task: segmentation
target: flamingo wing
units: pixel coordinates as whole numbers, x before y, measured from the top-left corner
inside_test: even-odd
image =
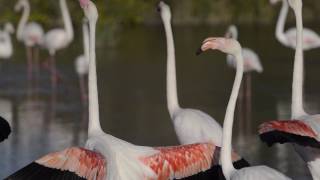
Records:
[[[8,138],[11,132],[11,128],[9,124],[6,120],[1,117],[0,118],[0,142],[1,142]]]
[[[261,140],[265,142],[270,146],[274,144],[275,143],[295,143],[304,146],[308,146],[318,148],[320,148],[320,143],[318,139],[317,140],[318,133],[312,129],[309,124],[303,121],[297,120],[285,120],[281,121],[273,121],[261,124],[259,128],[259,133]]]
[[[37,160],[20,170],[5,179],[11,180],[22,179],[34,180],[45,179],[77,179],[82,180],[86,179],[91,180],[104,180],[106,176],[106,162],[102,155],[96,152],[81,148],[76,147],[72,147],[59,152],[52,153],[45,156]]]

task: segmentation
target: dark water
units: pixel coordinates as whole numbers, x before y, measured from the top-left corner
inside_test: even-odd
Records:
[[[118,34],[119,43],[117,47],[108,47],[103,36],[98,35],[98,71],[101,121],[105,131],[115,136],[136,144],[152,146],[177,145],[177,140],[166,106],[165,88],[166,54],[165,38],[162,27],[139,27],[126,30]],[[58,58],[58,66],[62,79],[59,84],[56,96],[51,93],[49,74],[45,68],[44,61],[40,75],[39,86],[32,85],[27,80],[24,52],[20,44],[17,44],[17,51],[12,61],[4,62],[1,67],[0,76],[0,114],[8,119],[13,127],[13,133],[8,140],[0,145],[0,178],[5,177],[16,170],[47,153],[76,145],[83,146],[86,139],[87,115],[87,108],[82,106],[80,99],[77,77],[73,69],[73,60],[81,50],[81,40],[76,41],[69,50],[60,52]],[[266,164],[296,179],[306,180],[310,177],[305,165],[289,145],[275,146],[270,148],[261,143],[257,135],[257,128],[260,123],[268,120],[289,118],[291,90],[292,70],[294,51],[284,48],[274,39],[272,27],[240,27],[240,40],[244,46],[252,48],[260,55],[265,71],[261,74],[252,74],[252,108],[251,113],[244,105],[236,115],[233,141],[235,149],[254,165]],[[219,52],[211,52],[196,58],[195,52],[203,39],[208,36],[216,36],[223,35],[224,27],[174,27],[177,53],[177,65],[178,91],[180,103],[183,107],[197,108],[208,113],[221,123],[223,119],[234,76],[234,70],[226,66],[225,55]],[[306,106],[309,112],[315,113],[320,111],[320,86],[318,82],[319,51],[315,50],[306,53],[306,102]],[[45,60],[46,54],[42,53],[41,59]]]

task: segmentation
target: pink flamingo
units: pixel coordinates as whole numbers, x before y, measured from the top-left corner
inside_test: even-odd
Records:
[[[66,48],[73,40],[74,36],[74,33],[72,25],[71,19],[66,0],[59,0],[60,7],[62,14],[64,24],[64,28],[56,28],[49,31],[45,34],[43,38],[42,45],[44,47],[49,51],[50,57],[51,77],[51,79],[52,87],[56,88],[57,75],[55,57],[56,51]]]
[[[180,144],[209,143],[215,146],[221,147],[222,129],[219,123],[216,122],[212,117],[205,113],[199,110],[182,108],[179,105],[177,91],[176,77],[175,56],[175,51],[173,35],[171,23],[171,11],[169,6],[162,1],[158,5],[158,6],[164,26],[167,42],[167,104],[171,119],[173,124]],[[249,165],[246,161],[237,155],[235,155],[233,160],[238,169]]]
[[[307,164],[314,179],[320,179],[320,115],[310,115],[305,112],[303,105],[303,74],[304,68],[303,45],[303,34],[302,7],[302,0],[289,0],[289,4],[295,12],[297,28],[297,44],[294,65],[293,76],[292,93],[291,120],[285,121],[273,121],[262,124],[259,131],[261,139],[269,145],[273,145],[275,143],[293,143],[295,149],[302,158]]]
[[[239,170],[236,170],[232,162],[232,132],[234,117],[235,108],[237,99],[239,92],[243,75],[244,64],[243,59],[242,53],[241,46],[237,40],[226,38],[207,38],[203,43],[201,49],[202,52],[210,49],[222,51],[222,52],[233,55],[236,59],[237,66],[236,75],[230,99],[227,108],[224,121],[223,130],[221,156],[222,169],[226,180],[258,180],[256,179],[265,180],[289,180],[289,178],[277,171],[266,166],[260,166],[246,167]]]
[[[89,21],[90,45],[89,58],[90,56],[89,71],[89,118],[88,139],[85,148],[74,147],[58,152],[49,154],[30,164],[7,178],[8,179],[23,179],[27,177],[30,179],[49,179],[53,177],[57,179],[65,178],[70,179],[77,179],[118,180],[123,180],[142,179],[146,180],[155,179],[160,180],[186,177],[209,169],[213,164],[217,163],[214,155],[218,150],[214,145],[203,143],[172,147],[161,147],[157,148],[141,146],[137,146],[107,134],[101,129],[99,117],[99,110],[97,80],[95,46],[95,31],[98,14],[96,7],[90,0],[79,0],[85,14]]]
[[[78,75],[79,79],[80,90],[81,98],[83,102],[87,99],[86,87],[85,82],[86,75],[88,74],[89,64],[89,33],[87,21],[85,18],[83,21],[82,30],[83,28],[83,44],[84,54],[81,55],[76,58],[75,63],[75,69]]]
[[[39,69],[38,48],[36,48],[36,46],[40,46],[42,42],[44,32],[42,26],[35,22],[27,22],[30,14],[30,4],[28,0],[20,0],[16,3],[15,7],[15,11],[19,11],[23,10],[22,16],[18,25],[17,32],[16,36],[17,36],[18,41],[19,41],[23,42],[26,47],[27,54],[28,68],[28,76],[29,80],[32,78],[33,64],[32,62],[34,59],[36,68],[37,74]]]
[[[12,24],[10,23],[6,23],[3,30],[0,30],[0,58],[3,59],[8,59],[12,57],[13,51],[11,36],[14,32],[14,28]]]
[[[287,0],[270,0],[271,5],[272,4],[276,4],[278,2],[282,1],[282,6],[278,20],[276,28],[276,37],[279,42],[283,45],[290,48],[294,49],[296,48],[297,30],[296,28],[291,28],[286,31],[287,32],[284,31],[286,18],[288,13],[289,7]],[[320,36],[316,33],[310,29],[304,27],[303,32],[304,36],[302,41],[303,43],[303,50],[308,50],[320,47]]]

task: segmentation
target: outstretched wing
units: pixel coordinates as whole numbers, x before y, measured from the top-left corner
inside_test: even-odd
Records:
[[[176,179],[187,177],[210,169],[213,165],[218,163],[218,158],[215,158],[216,146],[212,144],[190,144],[192,145],[177,146],[173,147],[155,148],[160,151],[157,154],[147,157],[142,158],[141,160],[155,172],[158,176],[159,180],[163,179],[174,178],[178,178]]]
[[[314,131],[308,124],[303,121],[295,120],[285,120],[281,121],[273,121],[261,124],[259,128],[259,132],[261,140],[265,142],[270,146],[274,144],[275,143],[295,143],[304,146],[308,146],[318,148],[320,148],[320,143],[317,139],[317,132]]]
[[[88,150],[81,148],[76,147],[72,147],[59,152],[51,153],[28,165],[22,169],[13,174],[5,179],[11,180],[20,179],[32,180],[47,179],[60,179],[58,180],[67,179],[78,179],[85,180],[83,179],[92,180],[104,180],[106,175],[106,164],[105,160],[101,154]]]

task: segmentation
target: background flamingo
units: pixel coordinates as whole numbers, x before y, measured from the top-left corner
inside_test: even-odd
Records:
[[[221,147],[222,129],[220,125],[211,117],[207,114],[199,110],[191,109],[185,109],[180,107],[178,101],[176,78],[175,55],[174,42],[172,29],[171,24],[171,14],[170,7],[162,1],[161,1],[158,6],[164,26],[166,35],[167,43],[167,104],[171,119],[174,125],[175,131],[178,137],[180,144],[205,143],[210,143],[216,146]],[[235,161],[235,165],[239,168],[245,167],[249,165],[245,160],[240,158],[239,156],[235,155],[233,160]]]
[[[80,55],[75,61],[75,69],[77,73],[79,78],[80,92],[82,100],[83,101],[85,101],[87,97],[85,81],[86,75],[88,74],[89,62],[89,35],[88,24],[86,18],[85,20],[84,18],[82,27],[83,31],[83,38],[84,54]]]
[[[297,29],[296,28],[292,28],[288,29],[285,33],[284,27],[285,29],[285,24],[288,13],[289,6],[288,4],[288,0],[270,0],[271,5],[272,4],[276,4],[278,2],[282,1],[282,6],[278,20],[276,28],[276,37],[279,42],[283,45],[290,48],[295,49],[297,40],[296,42],[297,36],[296,38],[297,33]],[[304,36],[302,41],[303,43],[303,50],[308,50],[320,47],[320,36],[315,32],[310,29],[306,28],[303,29]]]
[[[208,38],[202,43],[201,51],[206,51],[210,49],[222,51],[222,52],[233,55],[236,58],[237,66],[236,76],[231,95],[227,108],[223,128],[223,139],[221,153],[222,170],[226,180],[255,180],[259,179],[266,180],[289,180],[289,178],[275,170],[270,168],[266,166],[262,166],[246,167],[239,170],[235,169],[232,163],[232,132],[234,117],[234,113],[236,105],[237,98],[241,84],[243,73],[243,58],[242,54],[241,45],[237,41],[233,39],[219,38]]]
[[[64,28],[59,28],[53,29],[47,32],[44,37],[43,40],[42,45],[48,50],[50,57],[51,77],[52,87],[54,87],[55,89],[57,78],[56,66],[55,57],[56,51],[66,48],[73,40],[74,36],[74,32],[73,29],[70,15],[66,1],[67,0],[59,0],[60,7],[62,14],[64,26]]]
[[[11,34],[15,33],[14,32],[14,29],[12,24],[11,23],[7,23],[4,25],[4,29],[0,31],[0,58],[3,59],[7,59],[11,57],[13,53],[13,49],[12,45]]]
[[[320,179],[320,119],[320,115],[310,115],[305,112],[303,105],[303,74],[304,68],[303,45],[303,33],[302,6],[302,0],[289,0],[290,5],[294,11],[296,16],[297,36],[297,44],[294,65],[293,75],[291,116],[292,120],[286,121],[273,121],[262,124],[259,131],[261,139],[271,145],[275,143],[295,143],[294,147],[297,152],[308,165],[310,171],[314,179]]]
[[[17,30],[17,34],[16,34],[18,41],[23,42],[26,47],[28,66],[28,76],[29,80],[32,79],[33,63],[33,59],[35,62],[36,73],[38,73],[39,69],[39,61],[38,54],[39,56],[38,48],[35,47],[41,44],[44,32],[43,33],[43,28],[38,23],[34,22],[28,22],[28,19],[30,15],[30,4],[28,0],[20,0],[16,3],[15,7],[15,11],[23,11],[22,16],[19,22]]]
[[[211,144],[194,144],[183,146],[173,147],[157,148],[138,146],[131,144],[103,132],[100,125],[96,67],[95,50],[95,28],[98,17],[97,9],[93,2],[86,0],[80,0],[81,7],[83,8],[86,16],[89,20],[90,30],[90,44],[89,83],[89,128],[88,130],[89,138],[87,142],[86,149],[80,148],[70,148],[60,152],[50,154],[34,162],[7,178],[9,179],[22,179],[27,177],[34,179],[47,179],[51,177],[60,178],[74,178],[118,180],[145,179],[169,179],[186,177],[199,172],[207,170],[214,162],[214,154],[217,148]]]

